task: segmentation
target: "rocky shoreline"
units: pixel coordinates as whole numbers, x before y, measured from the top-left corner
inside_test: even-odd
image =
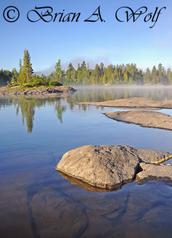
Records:
[[[134,98],[120,99],[112,100],[100,102],[82,102],[78,104],[85,105],[90,105],[104,107],[111,107],[128,108],[139,108],[144,109],[142,108],[160,109],[172,109],[172,100],[166,100],[162,101],[154,100],[146,98],[140,97],[132,97]]]
[[[135,180],[139,182],[146,179],[153,178],[155,179],[172,180],[172,165],[164,165],[163,162],[167,161],[172,158],[172,155],[167,152],[163,152],[159,151],[144,149],[139,149],[124,145],[124,146],[119,145],[115,146],[105,146],[107,145],[95,146],[89,145],[87,146],[83,146],[72,150],[63,155],[62,159],[60,161],[57,165],[56,170],[67,176],[67,179],[71,177],[75,179],[75,184],[77,180],[96,188],[108,190],[110,191],[120,187],[120,186],[124,184]]]
[[[121,121],[121,122],[139,125],[143,127],[152,128],[162,129],[167,130],[172,130],[172,116],[162,113],[154,111],[144,111],[140,110],[138,111],[125,111],[115,112],[105,113],[105,114],[107,117],[117,121]]]
[[[52,96],[63,97],[68,96],[76,91],[77,90],[72,87],[66,86],[59,86],[49,87],[39,86],[41,87],[28,88],[10,87],[1,87],[0,90],[0,95],[1,97],[8,96],[39,96],[44,97]]]

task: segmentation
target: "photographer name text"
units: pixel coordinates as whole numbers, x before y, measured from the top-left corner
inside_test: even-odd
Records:
[[[80,12],[67,12],[64,8],[61,12],[56,11],[56,9],[51,6],[35,6],[34,8],[27,11],[24,15],[28,22],[33,23],[43,22],[44,23],[77,23],[81,22],[88,23],[106,23],[107,21],[103,13],[103,10],[101,6],[99,6],[88,14],[87,16]],[[155,7],[152,9],[150,9],[146,6],[142,6],[136,9],[127,6],[123,6],[114,11],[113,18],[113,22],[124,23],[135,23],[140,20],[144,23],[147,24],[149,28],[154,28],[156,24],[157,24],[161,17],[165,12],[167,8],[166,6],[159,7]],[[20,8],[16,6],[7,6],[3,11],[2,9],[3,20],[9,23],[13,23],[17,22],[21,20],[21,13],[23,14]]]

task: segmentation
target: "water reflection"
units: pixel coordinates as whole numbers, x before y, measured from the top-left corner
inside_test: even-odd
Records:
[[[30,100],[23,98],[19,98],[17,102],[16,103],[16,114],[19,115],[19,111],[21,112],[23,124],[25,124],[27,128],[27,132],[30,133],[32,132],[33,128],[33,124],[35,112],[35,108],[38,103],[35,99],[28,99]]]
[[[84,182],[83,181],[78,179],[65,174],[61,172],[58,172],[61,176],[65,178],[67,181],[73,185],[75,185],[87,191],[92,192],[107,192],[111,191],[109,189],[96,187]],[[112,191],[116,191],[120,189],[121,189],[124,184],[119,184],[115,186]]]
[[[116,122],[108,119],[101,113],[113,110],[107,108],[103,111],[93,107],[88,109],[75,104],[80,101],[91,101],[106,100],[131,96],[145,96],[157,99],[172,98],[171,89],[145,90],[141,89],[140,93],[135,89],[118,90],[113,88],[107,89],[98,89],[81,88],[77,93],[66,99],[62,99],[6,98],[0,98],[0,122],[1,126],[0,147],[0,186],[1,190],[0,209],[0,237],[32,238],[43,237],[51,238],[62,237],[79,237],[136,238],[140,237],[145,238],[171,238],[172,230],[172,187],[159,181],[149,182],[142,185],[131,183],[123,186],[120,190],[112,192],[90,192],[75,185],[64,179],[55,169],[56,165],[63,154],[70,149],[86,144],[127,144],[131,146],[155,149],[172,152],[172,133],[162,130],[148,129]],[[19,119],[23,118],[30,135],[24,131]]]
[[[15,106],[16,110],[16,115],[22,117],[23,125],[25,125],[28,133],[32,133],[34,124],[34,119],[36,111],[37,108],[44,107],[47,105],[53,105],[53,108],[54,106],[57,117],[57,118],[62,124],[63,120],[63,114],[66,110],[66,106],[62,105],[62,101],[59,99],[52,98],[48,99],[44,98],[41,99],[28,97],[16,97],[12,98],[0,99],[0,109],[2,109],[8,106],[13,105]]]
[[[60,100],[56,103],[56,105],[55,106],[57,114],[57,117],[62,124],[63,122],[63,114],[66,110],[66,106],[63,106]]]
[[[117,99],[121,98],[138,97],[144,97],[156,100],[165,100],[172,99],[172,87],[167,87],[163,86],[157,87],[137,87],[139,86],[131,87],[120,87],[116,86],[108,87],[87,87],[78,87],[76,93],[65,99],[53,98],[42,98],[20,97],[4,98],[0,98],[0,110],[11,105],[14,105],[16,109],[16,115],[21,116],[23,123],[26,127],[28,133],[32,133],[34,125],[34,120],[36,113],[37,108],[45,107],[47,105],[53,106],[56,116],[60,123],[63,123],[63,116],[67,109],[74,110],[75,106],[77,106],[77,109],[83,111],[88,111],[88,105],[78,105],[77,102],[92,101],[103,101]]]

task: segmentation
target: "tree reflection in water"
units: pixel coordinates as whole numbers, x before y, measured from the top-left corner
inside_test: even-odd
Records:
[[[62,124],[63,120],[63,112],[67,111],[66,110],[66,107],[62,105],[61,100],[59,99],[54,98],[48,99],[42,98],[40,99],[36,98],[32,98],[21,97],[17,98],[12,99],[12,103],[16,105],[16,114],[18,115],[21,113],[23,124],[26,126],[27,130],[28,133],[32,133],[33,130],[34,120],[36,108],[39,108],[48,104],[48,105],[52,105],[55,106],[55,110],[57,113],[57,117],[58,119]]]
[[[77,92],[69,97],[61,99],[53,97],[45,98],[40,96],[39,98],[26,97],[0,98],[0,110],[13,104],[16,106],[16,111],[17,115],[22,115],[24,125],[26,125],[28,133],[32,133],[34,120],[36,109],[44,106],[49,105],[53,107],[57,116],[57,119],[63,124],[63,115],[68,106],[71,111],[77,104],[77,109],[84,111],[88,111],[88,105],[82,105],[77,103],[81,102],[96,101],[101,101],[112,100],[121,98],[144,97],[156,100],[165,100],[172,99],[172,87],[158,86],[155,87],[151,86],[147,86],[143,87],[137,86],[128,87],[124,86],[113,86],[109,87],[95,86],[85,86],[81,87],[77,86]]]
[[[57,117],[62,124],[63,122],[63,112],[67,111],[66,110],[66,106],[61,105],[61,101],[59,100],[56,105],[55,107],[55,109],[56,107]]]

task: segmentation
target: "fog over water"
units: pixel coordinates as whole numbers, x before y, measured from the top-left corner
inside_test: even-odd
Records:
[[[109,86],[111,85],[103,86],[91,86],[87,85],[89,86],[73,86],[78,89],[77,96],[79,95],[81,98],[85,96],[90,97],[90,100],[94,99],[95,100],[102,101],[115,99],[119,98],[138,97],[145,97],[158,100],[172,99],[172,87],[171,85],[167,86],[161,85],[142,85],[144,86],[136,85],[115,85]]]

